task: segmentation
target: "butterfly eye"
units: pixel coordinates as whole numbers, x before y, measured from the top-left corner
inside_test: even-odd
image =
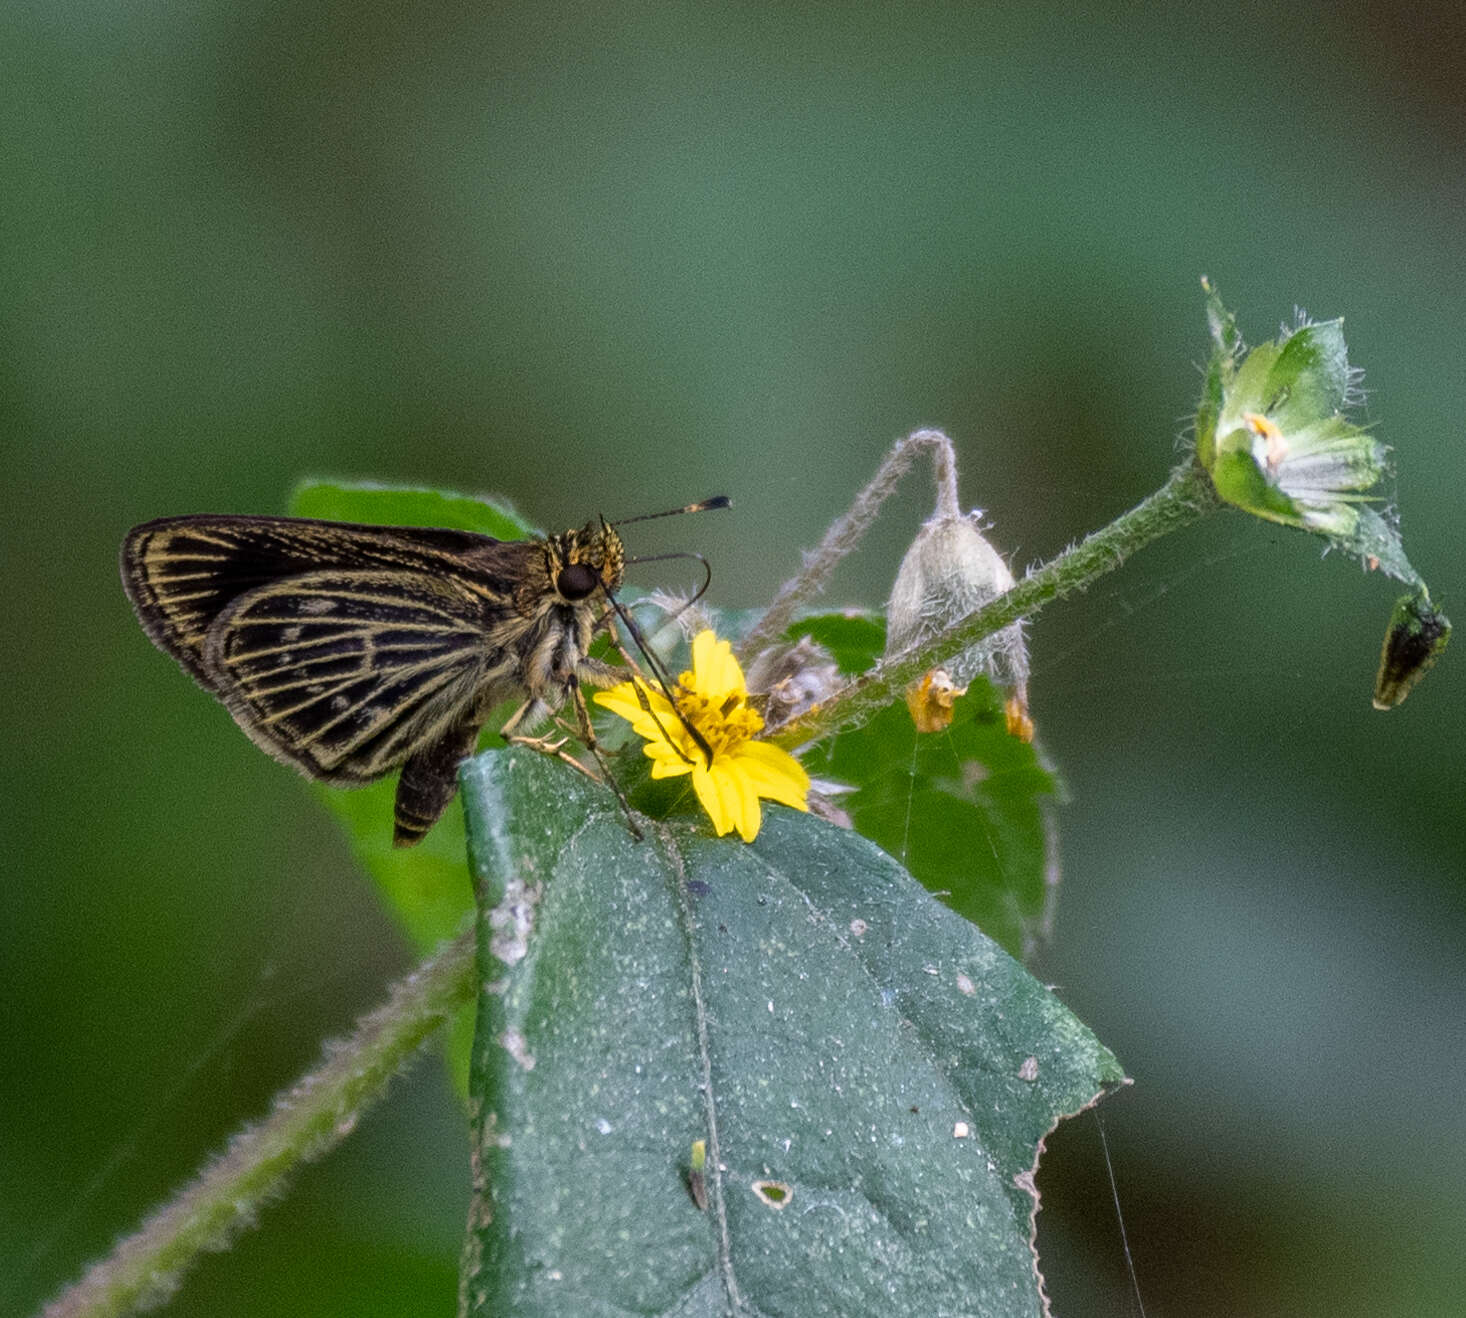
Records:
[[[567,600],[576,601],[584,599],[593,593],[599,583],[599,578],[595,570],[585,563],[574,563],[566,566],[557,575],[556,586],[560,595]]]

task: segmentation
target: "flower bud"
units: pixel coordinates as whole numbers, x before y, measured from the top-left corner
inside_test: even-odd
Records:
[[[774,729],[807,712],[831,696],[842,685],[838,669],[831,652],[808,636],[801,636],[797,641],[781,643],[761,651],[749,665],[748,686],[768,726]]]
[[[887,635],[885,653],[888,658],[927,641],[995,599],[1013,586],[1015,580],[1006,562],[980,532],[980,511],[963,516],[936,515],[922,526],[902,561],[887,609]],[[941,667],[928,672],[907,691],[907,702],[919,731],[934,731],[951,725],[953,703],[979,673],[989,676],[1008,696],[1008,731],[1029,741],[1034,730],[1027,716],[1028,659],[1021,620],[950,658]]]
[[[1404,700],[1416,683],[1433,664],[1447,645],[1451,629],[1449,621],[1435,608],[1423,586],[1419,591],[1402,596],[1395,605],[1382,647],[1373,700],[1374,708],[1382,710],[1393,708]]]
[[[1369,492],[1387,470],[1385,446],[1344,417],[1344,409],[1357,400],[1359,372],[1349,365],[1341,320],[1312,324],[1301,318],[1277,339],[1245,352],[1235,321],[1205,279],[1213,349],[1196,423],[1196,456],[1222,499],[1259,517],[1324,535],[1333,546],[1354,556],[1369,572],[1382,572],[1412,589],[1396,603],[1385,639],[1374,690],[1374,707],[1385,710],[1398,705],[1445,647],[1451,624],[1431,604],[1425,584],[1406,556],[1393,510],[1369,506],[1382,501]]]

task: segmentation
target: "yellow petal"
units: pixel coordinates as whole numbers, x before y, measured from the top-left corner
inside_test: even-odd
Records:
[[[760,796],[802,810],[808,810],[806,799],[810,784],[807,773],[795,758],[781,748],[760,742],[750,742],[739,748],[737,760],[739,770],[747,779]]]
[[[646,740],[663,739],[662,727],[681,726],[669,702],[659,693],[642,689],[651,711],[643,707],[634,684],[628,681],[606,691],[595,693],[594,701],[629,722],[637,734]]]
[[[624,702],[636,703],[633,683],[626,681],[617,684],[607,689],[598,691],[594,694],[594,701],[609,708],[613,708]]]
[[[718,643],[716,635],[711,629],[704,629],[694,637],[690,647],[693,668],[694,680],[700,687],[710,677]]]
[[[733,821],[725,812],[721,795],[712,774],[706,766],[700,763],[692,767],[693,786],[699,800],[709,817],[718,836],[726,834],[733,826]]]
[[[652,778],[659,779],[684,775],[693,771],[694,765],[662,743],[648,743],[644,748],[644,754],[654,761],[649,774]]]
[[[731,642],[718,639],[712,630],[704,630],[693,639],[692,650],[695,690],[716,703],[730,694],[746,695],[746,687],[740,666],[732,654]]]
[[[779,746],[764,741],[748,741],[739,748],[739,754],[752,760],[765,772],[794,783],[804,790],[808,789],[810,782],[809,776],[797,758]]]
[[[727,761],[716,761],[710,771],[710,777],[719,798],[721,812],[731,828],[736,828],[745,842],[753,840],[757,833],[760,820],[757,798],[752,789],[731,767]]]
[[[596,692],[593,697],[594,703],[611,711],[629,720],[641,712],[633,684],[628,681],[606,690]]]
[[[736,826],[744,843],[752,842],[756,837],[761,825],[761,808],[759,804],[759,795],[746,774],[729,775],[739,797],[739,813]]]

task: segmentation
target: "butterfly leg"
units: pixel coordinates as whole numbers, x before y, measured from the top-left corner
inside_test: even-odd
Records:
[[[519,739],[518,729],[526,724],[532,726],[548,715],[552,711],[546,702],[537,698],[530,698],[517,708],[500,730],[500,735],[507,741],[514,741]]]
[[[578,683],[570,687],[569,695],[576,712],[579,739],[594,758],[601,772],[599,776],[564,750],[568,737],[553,740],[542,736],[529,736],[517,733],[514,729],[527,724],[532,725],[549,712],[549,706],[541,700],[531,699],[515,712],[501,730],[501,735],[512,744],[525,746],[561,760],[599,784],[609,785],[616,797],[631,833],[639,842],[644,836],[636,822],[627,798],[611,771],[595,736],[587,705]]]
[[[557,738],[543,736],[531,736],[519,733],[515,729],[527,724],[531,726],[550,712],[550,707],[543,701],[532,698],[519,708],[501,728],[500,734],[508,743],[525,747],[558,759],[574,768],[599,784],[601,780],[597,775],[563,749],[570,739],[568,735]]]
[[[596,761],[604,781],[614,792],[630,832],[637,841],[642,841],[644,837],[623,790],[612,772],[595,736],[587,705],[580,687],[572,688],[572,699],[576,712],[581,739]]]
[[[539,698],[531,698],[519,707],[500,729],[500,734],[508,743],[525,746],[543,753],[563,758],[561,751],[569,738],[564,736],[556,740],[543,736],[531,736],[519,733],[518,728],[537,724],[552,712],[551,706]]]
[[[587,657],[580,660],[576,667],[576,675],[579,681],[603,688],[608,688],[627,679],[627,672],[596,658]],[[624,657],[625,653],[620,644],[619,638],[615,638],[614,643],[617,649]]]

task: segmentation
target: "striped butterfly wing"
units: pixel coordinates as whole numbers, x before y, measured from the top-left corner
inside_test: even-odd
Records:
[[[512,674],[512,657],[491,648],[483,598],[457,579],[398,570],[331,570],[299,574],[250,590],[233,602],[207,629],[201,659],[210,684],[245,731],[267,751],[296,765],[312,777],[339,783],[369,782],[403,763],[412,754],[471,717],[483,689]]]
[[[492,639],[501,621],[512,615],[511,595],[536,549],[534,542],[502,542],[470,532],[388,528],[284,518],[202,515],[162,519],[139,526],[123,541],[122,580],[147,634],[223,702],[256,744],[311,776],[342,784],[371,781],[472,717],[479,697],[503,698],[517,687],[517,659]]]
[[[203,646],[209,627],[232,602],[251,590],[297,574],[331,568],[408,570],[439,576],[461,571],[470,563],[492,596],[507,596],[530,552],[531,542],[502,542],[470,532],[441,529],[403,529],[277,517],[203,514],[159,519],[134,527],[123,542],[119,564],[124,587],[147,634],[200,682],[213,686],[203,666]]]

